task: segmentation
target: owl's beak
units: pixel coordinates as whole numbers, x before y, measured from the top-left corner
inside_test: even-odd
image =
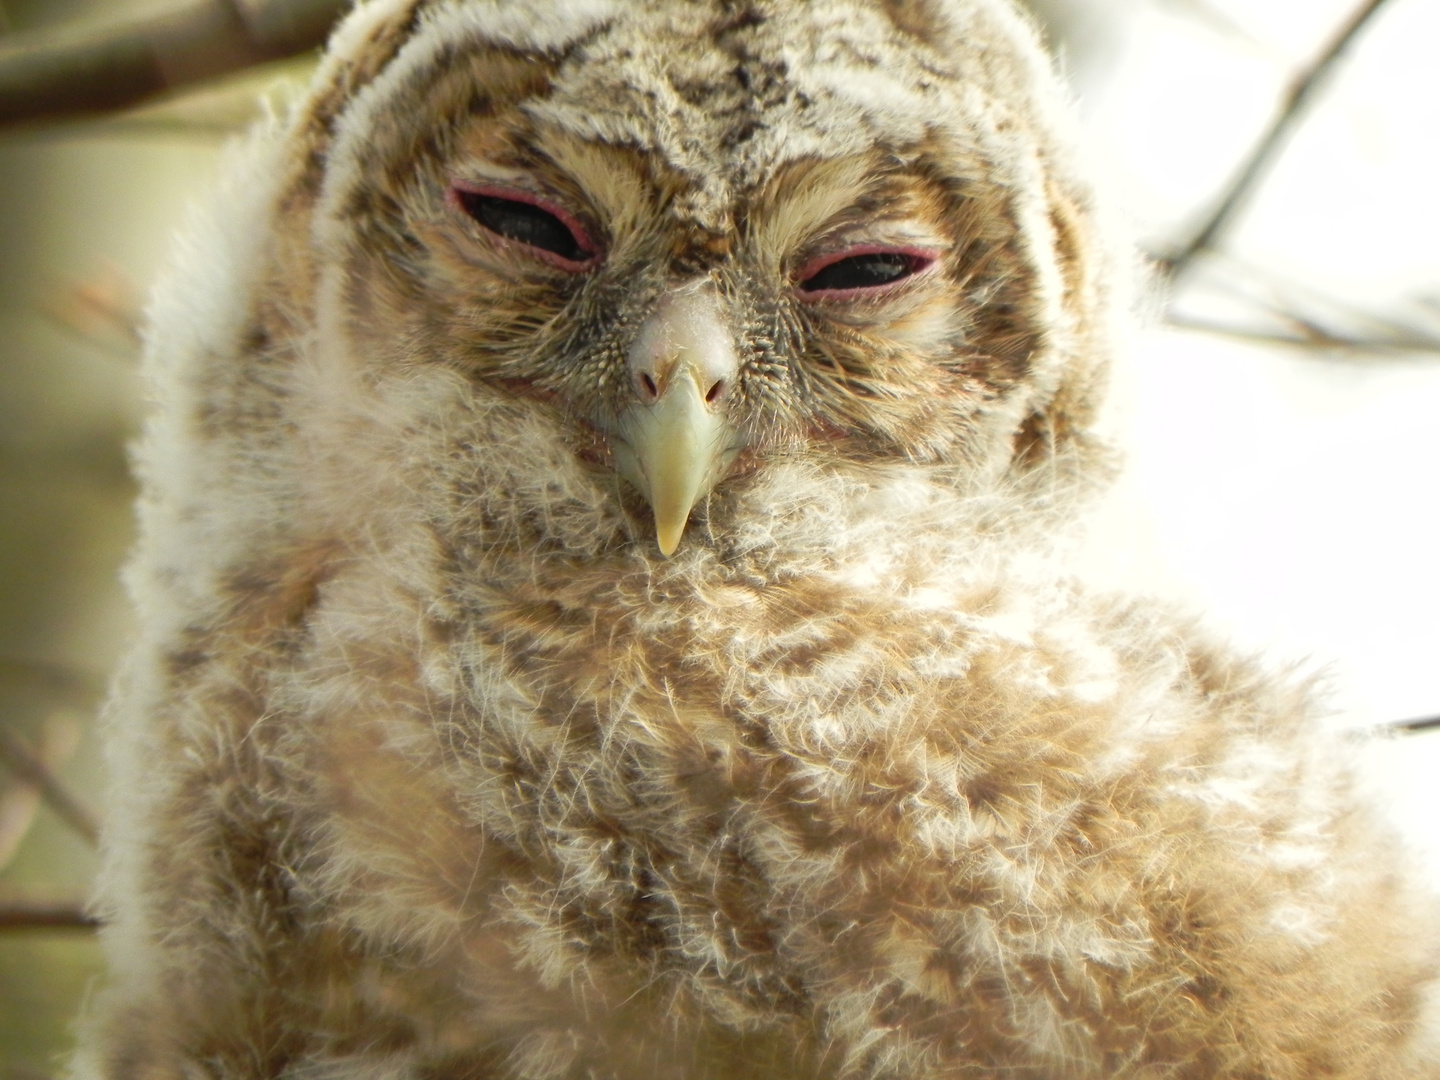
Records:
[[[620,414],[614,445],[616,470],[645,496],[654,514],[658,547],[667,558],[678,548],[693,507],[722,478],[744,441],[738,429],[726,419],[726,410],[739,368],[731,335],[720,318],[719,299],[707,282],[679,288],[665,297],[641,328],[627,359],[634,401]]]

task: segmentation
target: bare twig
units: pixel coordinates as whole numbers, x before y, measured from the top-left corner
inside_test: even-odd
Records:
[[[41,759],[14,733],[0,724],[0,761],[7,765],[16,775],[38,787],[42,796],[51,809],[93,846],[98,844],[98,827],[92,814],[65,788]]]
[[[1272,319],[1275,325],[1267,328],[1196,315],[1172,308],[1165,313],[1164,324],[1178,329],[1198,331],[1252,342],[1336,352],[1396,356],[1401,355],[1440,354],[1440,337],[1372,319],[1372,332],[1354,333],[1333,330],[1299,312],[1274,304],[1259,305]]]
[[[80,929],[93,931],[101,925],[97,919],[86,913],[82,905],[77,903],[11,903],[0,903],[0,932],[27,929]]]
[[[1388,722],[1383,727],[1406,734],[1422,733],[1440,730],[1440,716]]]
[[[1165,325],[1178,329],[1216,335],[1262,345],[1270,345],[1353,354],[1394,355],[1436,351],[1437,345],[1399,345],[1389,341],[1336,336],[1324,331],[1290,334],[1254,329],[1172,313],[1168,313],[1164,320]]]
[[[9,35],[0,49],[0,127],[97,115],[128,108],[160,93],[319,47],[348,0],[191,0],[184,6],[139,21]]]
[[[1184,290],[1173,295],[1164,316],[1170,325],[1249,339],[1325,350],[1393,354],[1440,353],[1440,310],[1432,310],[1421,296],[1402,308],[1383,312],[1353,305],[1303,282],[1248,263],[1230,253],[1218,251],[1192,269]]]
[[[1317,57],[1292,80],[1271,123],[1233,178],[1223,190],[1223,194],[1209,218],[1179,251],[1161,260],[1162,269],[1172,278],[1178,277],[1200,252],[1213,247],[1271,166],[1286,137],[1297,124],[1324,78],[1359,33],[1387,0],[1364,0]]]

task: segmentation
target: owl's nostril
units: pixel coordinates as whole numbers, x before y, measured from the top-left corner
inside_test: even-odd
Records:
[[[659,395],[658,388],[654,379],[649,372],[639,372],[636,379],[637,390],[642,401],[652,403],[658,399]]]
[[[727,387],[725,379],[719,379],[712,385],[706,393],[704,399],[707,404],[715,404],[722,400],[725,394]]]

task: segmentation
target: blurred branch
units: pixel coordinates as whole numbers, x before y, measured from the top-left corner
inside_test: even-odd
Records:
[[[93,846],[98,844],[98,827],[93,816],[60,782],[45,763],[17,736],[0,724],[0,760],[22,779],[35,785],[50,808]]]
[[[1173,10],[1180,15],[1204,26],[1214,32],[1223,36],[1237,39],[1252,44],[1257,44],[1256,39],[1237,21],[1228,14],[1207,0],[1161,0],[1161,6]]]
[[[1160,260],[1161,267],[1171,279],[1178,278],[1199,253],[1213,246],[1238,213],[1273,163],[1286,138],[1299,121],[1324,78],[1359,33],[1387,0],[1366,0],[1352,14],[1317,57],[1292,80],[1271,123],[1227,187],[1209,218],[1189,241],[1177,252]]]
[[[45,661],[0,656],[0,682],[27,684],[80,704],[89,705],[105,693],[105,684],[101,677],[66,666]]]
[[[121,266],[107,260],[98,260],[89,273],[48,290],[40,309],[62,327],[106,351],[132,361],[136,359],[142,343],[143,299],[141,291],[132,278]]]
[[[322,46],[332,25],[348,5],[347,0],[192,0],[184,6],[136,21],[6,35],[0,48],[0,126],[78,118],[126,109],[163,92]]]
[[[1353,305],[1303,283],[1248,262],[1228,252],[1213,251],[1194,265],[1183,290],[1174,291],[1164,315],[1167,324],[1254,341],[1328,350],[1385,354],[1440,353],[1440,309],[1426,296],[1392,300],[1385,313]]]
[[[1381,726],[1385,728],[1407,734],[1423,733],[1440,730],[1440,716],[1390,722]]]
[[[46,903],[0,903],[0,932],[25,929],[77,929],[94,930],[101,925],[99,921],[85,912],[81,904]]]
[[[43,797],[38,785],[19,778],[0,792],[0,871],[8,865],[22,845],[32,826]],[[80,739],[80,728],[62,714],[51,714],[42,727],[34,752],[41,762],[52,772],[66,761],[78,746]]]
[[[1166,325],[1179,329],[1217,335],[1262,345],[1287,346],[1296,348],[1380,354],[1390,354],[1421,351],[1436,351],[1435,345],[1405,347],[1386,342],[1338,337],[1321,330],[1312,330],[1301,335],[1289,335],[1279,332],[1270,332],[1229,325],[1222,322],[1191,318],[1183,315],[1168,315],[1165,319]]]
[[[153,118],[147,116],[126,113],[104,121],[102,131],[106,138],[132,138],[141,139],[174,138],[219,143],[235,135],[247,126],[208,120],[191,120],[171,117]]]

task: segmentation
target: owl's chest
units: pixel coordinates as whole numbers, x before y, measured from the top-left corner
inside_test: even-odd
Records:
[[[966,803],[954,776],[989,768],[1008,752],[993,735],[994,670],[1002,664],[1010,673],[1039,662],[1023,646],[1004,644],[953,611],[924,610],[820,581],[798,579],[765,586],[708,580],[661,587],[638,575],[596,588],[573,582],[492,593],[467,624],[447,628],[437,659],[420,667],[451,672],[438,735],[464,768],[457,779],[476,796],[477,816],[530,849],[604,851],[603,860],[638,858],[649,865],[676,866],[698,851],[709,854],[755,845],[759,833],[776,826],[791,841],[823,846],[850,836],[854,808],[873,806],[880,831],[906,800],[922,797],[942,815]]]
[[[700,579],[658,584],[639,575],[596,585],[587,581],[493,591],[463,625],[449,627],[442,635],[461,699],[480,725],[524,718],[537,728],[589,732],[602,742],[626,744],[642,732],[657,746],[705,744],[718,730],[772,744],[808,727],[825,728],[880,711],[893,718],[900,696],[921,707],[947,679],[964,678],[974,653],[991,645],[969,620],[953,612],[920,612],[877,596],[843,589],[828,581],[799,579],[759,585]]]
[[[1064,844],[1083,806],[1084,717],[1058,703],[1042,675],[1060,671],[1060,652],[1005,636],[956,611],[800,579],[763,586],[704,580],[665,584],[641,573],[604,579],[580,574],[504,587],[477,578],[463,604],[413,606],[409,618],[358,618],[360,603],[330,605],[371,635],[368,648],[352,638],[332,665],[347,683],[315,698],[316,773],[326,778],[328,851],[340,857],[367,904],[394,891],[413,907],[417,890],[449,921],[551,972],[577,972],[613,962],[628,972],[659,972],[729,1013],[774,1016],[802,1008],[792,920],[813,936],[817,956],[918,889],[932,889],[938,909],[951,894],[1000,895],[1017,911],[1032,901],[1009,884],[1003,852],[1045,824],[1047,843]],[[457,980],[481,960],[456,959]]]

